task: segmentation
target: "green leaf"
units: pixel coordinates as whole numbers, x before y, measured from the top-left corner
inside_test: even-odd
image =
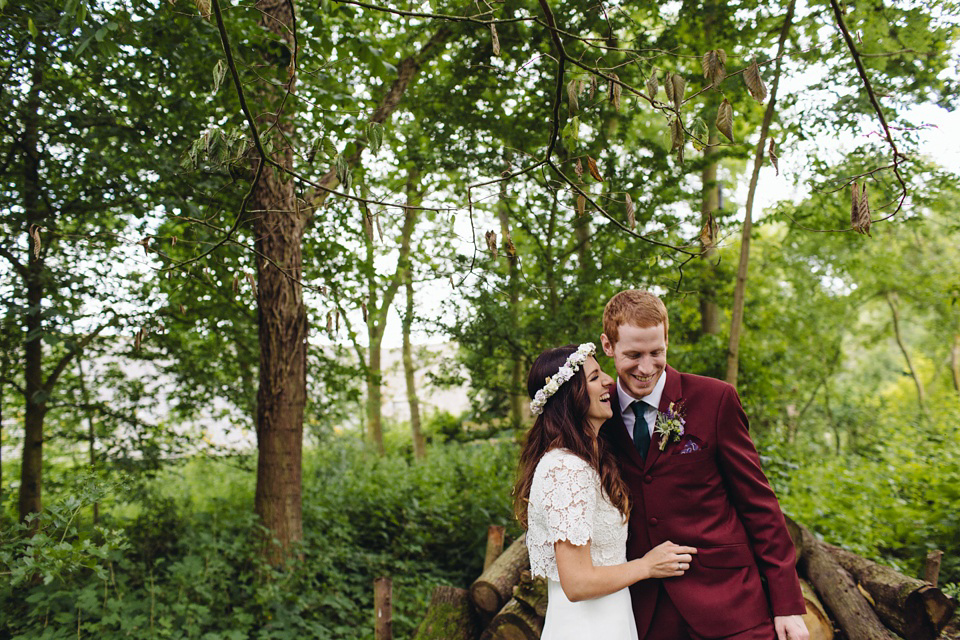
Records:
[[[708,127],[705,121],[701,118],[697,116],[694,120],[690,128],[690,131],[694,148],[698,151],[702,151],[705,147],[705,143],[708,135]]]
[[[34,39],[38,38],[39,33],[37,28],[35,24],[32,19],[33,18],[28,18],[28,30],[30,34]]]

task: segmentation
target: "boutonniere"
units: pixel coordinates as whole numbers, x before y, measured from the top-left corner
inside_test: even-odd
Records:
[[[658,412],[655,423],[654,431],[661,436],[659,444],[659,448],[662,452],[669,442],[677,442],[682,438],[685,432],[685,409],[682,404],[682,401],[671,402],[665,412]]]

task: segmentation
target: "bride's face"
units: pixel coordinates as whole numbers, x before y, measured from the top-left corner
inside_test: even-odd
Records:
[[[612,417],[611,395],[610,388],[613,384],[613,379],[602,371],[598,363],[594,357],[588,357],[584,364],[583,370],[586,378],[587,391],[590,402],[587,419],[590,424],[594,429],[594,436],[598,433],[600,428],[606,420]]]

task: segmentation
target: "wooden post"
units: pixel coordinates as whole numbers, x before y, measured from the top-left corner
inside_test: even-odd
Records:
[[[937,587],[939,574],[943,553],[940,549],[928,552],[925,563],[924,580],[935,587]]]
[[[374,580],[375,635],[375,640],[392,640],[392,580],[388,577],[379,577]]]
[[[491,525],[488,528],[488,533],[485,557],[483,569],[485,572],[495,560],[499,557],[503,550],[505,526]]]

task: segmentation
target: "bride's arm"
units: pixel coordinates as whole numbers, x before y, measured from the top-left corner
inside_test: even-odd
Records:
[[[641,558],[617,565],[597,567],[593,565],[590,553],[590,541],[585,545],[575,545],[566,540],[556,542],[554,546],[561,587],[569,600],[573,602],[600,597],[620,590],[640,580],[651,578],[664,578],[681,576],[689,566],[693,555],[697,552],[696,548],[677,545],[669,541],[663,543],[654,548]]]

